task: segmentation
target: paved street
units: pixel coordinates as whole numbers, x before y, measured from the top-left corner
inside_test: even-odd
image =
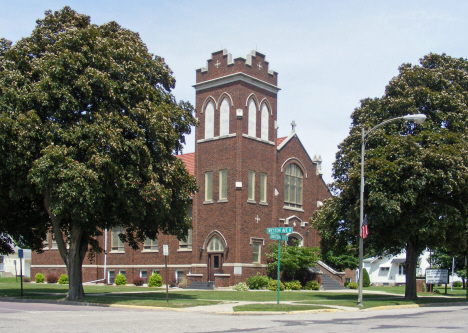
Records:
[[[388,332],[468,332],[468,306],[453,306],[354,311],[282,314],[262,314],[246,315],[218,314],[202,312],[193,309],[187,310],[173,310],[169,311],[131,308],[117,308],[30,303],[0,302],[0,332],[48,332],[132,332],[149,330],[160,332],[217,332],[221,333],[236,332],[309,332],[313,330],[319,332],[373,332],[377,331]]]

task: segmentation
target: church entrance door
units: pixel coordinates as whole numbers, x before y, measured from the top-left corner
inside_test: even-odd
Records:
[[[223,253],[210,253],[208,256],[208,266],[209,270],[208,274],[209,278],[209,282],[213,282],[215,281],[214,274],[218,273],[222,273],[223,255],[224,257]]]

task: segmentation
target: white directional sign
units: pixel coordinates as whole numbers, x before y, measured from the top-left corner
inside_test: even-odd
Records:
[[[276,228],[267,228],[267,233],[270,234],[278,234],[291,233],[293,232],[293,228],[291,227],[278,227]]]
[[[275,234],[270,234],[270,239],[274,240],[287,241],[288,241],[288,237],[287,235]]]

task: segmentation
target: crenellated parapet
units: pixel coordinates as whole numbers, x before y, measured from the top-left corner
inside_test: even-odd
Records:
[[[229,77],[242,72],[247,79],[258,80],[262,81],[271,86],[276,87],[278,73],[269,69],[269,64],[265,59],[265,55],[257,51],[253,50],[244,58],[243,57],[233,58],[231,54],[225,49],[223,49],[212,53],[211,59],[208,59],[206,66],[196,70],[196,82],[195,89],[197,85],[204,82],[211,81],[224,77]],[[279,90],[278,88],[271,90]]]

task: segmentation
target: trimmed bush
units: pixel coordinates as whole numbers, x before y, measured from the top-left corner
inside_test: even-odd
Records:
[[[244,282],[239,282],[239,283],[234,286],[233,285],[233,290],[238,291],[248,291],[249,289],[248,285]]]
[[[278,280],[271,280],[268,285],[267,287],[269,290],[276,291],[278,290]],[[280,291],[284,291],[285,287],[283,283],[280,281],[279,287]]]
[[[115,284],[119,286],[126,285],[127,281],[125,276],[122,274],[117,274],[117,276],[115,278]]]
[[[61,274],[58,281],[59,284],[67,284],[69,283],[68,278],[68,276],[64,274]]]
[[[351,282],[348,284],[348,288],[351,289],[358,289],[359,287],[358,283],[354,282]]]
[[[262,289],[262,288],[267,286],[269,282],[269,278],[266,276],[260,275],[260,273],[258,271],[257,274],[248,278],[246,282],[246,283],[250,289]]]
[[[302,285],[301,285],[300,281],[296,280],[297,281],[289,281],[284,283],[286,291],[287,290],[298,290],[302,289]]]
[[[48,275],[47,273],[46,279],[47,283],[57,283],[59,278],[58,277],[55,273],[49,273]]]
[[[37,273],[35,276],[35,282],[38,283],[44,283],[45,278],[44,274],[40,273]]]
[[[143,278],[139,277],[135,277],[132,282],[134,282],[132,283],[136,286],[142,286],[144,284],[145,280]]]
[[[462,282],[460,281],[457,281],[453,282],[453,287],[462,287]]]
[[[29,277],[24,277],[23,280],[23,282],[27,282],[26,283],[31,281]]]
[[[347,282],[344,282],[344,287],[347,288],[350,282],[349,281],[345,281]]]
[[[158,273],[153,273],[148,279],[148,287],[161,287],[162,285],[162,279],[161,275],[157,274]]]
[[[370,285],[370,278],[368,273],[365,267],[363,270],[363,287],[369,287]]]
[[[318,290],[320,289],[320,285],[317,281],[313,280],[312,281],[308,281],[305,286],[304,289],[307,290]]]

